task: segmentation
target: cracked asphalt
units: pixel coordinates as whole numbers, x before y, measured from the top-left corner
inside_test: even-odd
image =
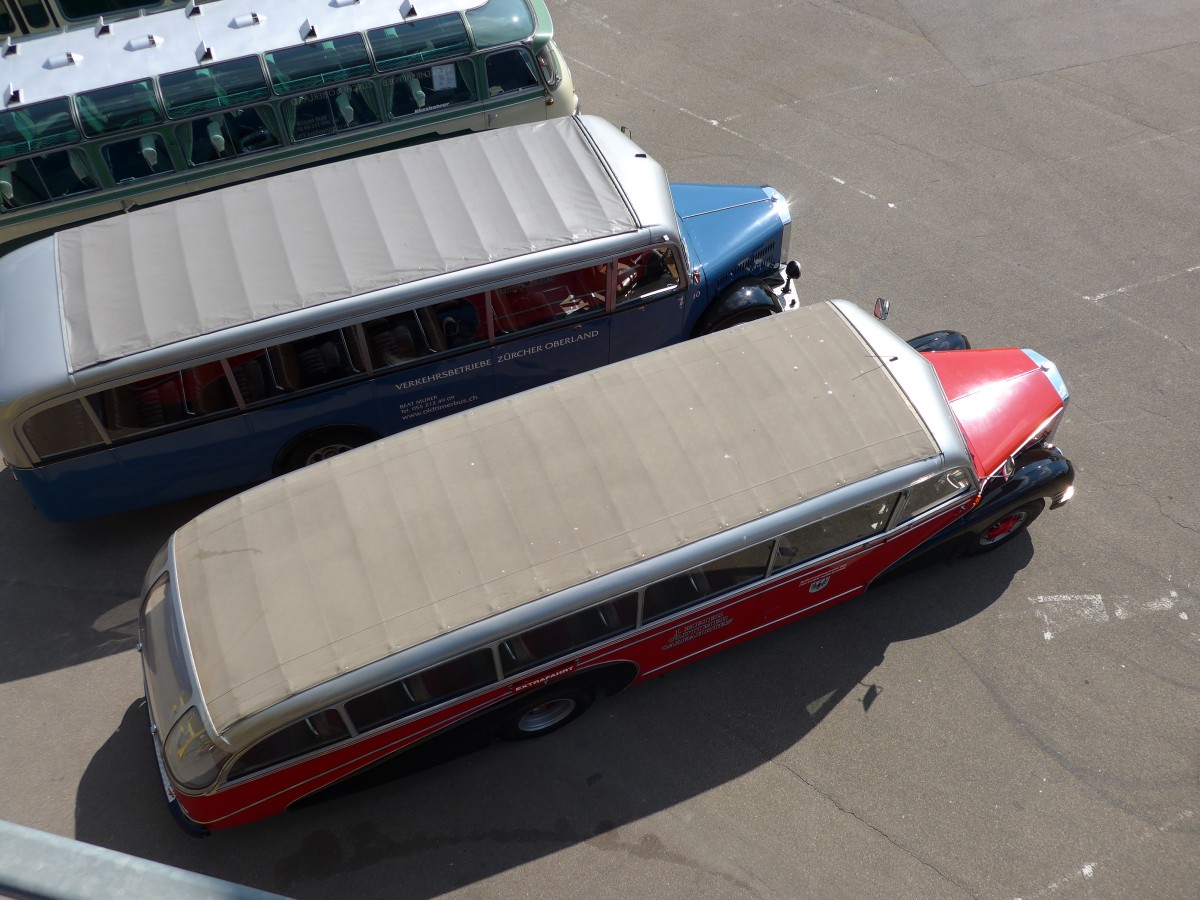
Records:
[[[147,742],[132,624],[142,571],[167,533],[204,507],[203,500],[92,523],[60,527],[41,521],[12,481],[0,477],[0,818],[296,897],[462,897],[1181,898],[1200,898],[1200,361],[1200,17],[1195,0],[1103,4],[962,4],[941,0],[548,1],[585,110],[621,125],[678,180],[771,184],[790,199],[802,299],[892,300],[891,326],[905,338],[940,327],[963,330],[977,346],[1031,346],[1059,364],[1073,395],[1059,439],[1079,469],[1075,501],[1040,518],[1027,537],[985,558],[928,567],[844,605],[600,703],[572,727],[542,741],[493,748],[373,790],[198,842],[176,831],[166,815]]]

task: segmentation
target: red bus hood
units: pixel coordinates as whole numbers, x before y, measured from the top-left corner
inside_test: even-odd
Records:
[[[984,349],[925,353],[925,358],[933,365],[968,445],[980,478],[987,477],[1019,450],[1063,408],[1064,402],[1057,389],[1036,361],[1020,349]]]

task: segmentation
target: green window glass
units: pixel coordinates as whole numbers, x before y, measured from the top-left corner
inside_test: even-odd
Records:
[[[16,4],[20,9],[30,29],[41,29],[50,26],[52,22],[50,15],[42,0],[16,0]]]
[[[286,133],[293,141],[298,142],[334,134],[378,123],[380,119],[380,103],[373,83],[369,81],[309,92],[284,99],[278,104]]]
[[[37,152],[79,141],[80,134],[71,116],[69,100],[64,97],[17,109],[0,112],[0,160],[32,152]]]
[[[69,149],[26,158],[12,162],[0,162],[0,210],[18,209],[95,190],[99,185],[81,147]]]
[[[199,166],[222,161],[281,146],[281,130],[274,112],[269,105],[261,104],[256,106],[219,112],[179,124],[175,130],[176,141],[190,166]]]
[[[455,61],[417,68],[379,79],[379,84],[384,100],[384,108],[392,119],[445,109],[478,100],[473,64],[468,58]]]
[[[159,82],[168,115],[173,118],[184,118],[212,110],[241,105],[268,98],[271,94],[259,60],[254,56],[208,66],[171,73],[160,77]]]
[[[368,32],[368,40],[374,55],[377,69],[382,72],[419,64],[450,56],[466,54],[471,50],[470,42],[464,23],[459,16],[452,14],[417,20],[411,24],[398,24]]]
[[[162,0],[60,0],[59,4],[65,17],[69,19],[94,19],[99,16],[106,15],[125,10],[151,7],[161,5]]]
[[[150,78],[140,81],[79,94],[76,100],[81,124],[86,135],[91,137],[118,132],[161,122],[163,115]]]
[[[475,45],[481,49],[505,43],[522,40],[531,36],[534,30],[534,20],[530,10],[523,0],[491,0],[484,5],[466,12],[467,19],[470,26]]]
[[[277,94],[312,90],[320,87],[367,76],[372,72],[365,43],[361,35],[354,34],[270,52],[264,55],[273,86]]]
[[[163,139],[159,134],[151,133],[106,145],[101,151],[101,155],[115,182],[121,184],[139,180],[150,177],[174,172],[175,168]]]

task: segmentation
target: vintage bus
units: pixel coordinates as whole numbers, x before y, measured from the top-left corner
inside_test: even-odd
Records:
[[[661,167],[617,129],[600,119],[576,116],[434,142],[314,167],[183,199],[61,232],[0,257],[0,452],[43,515],[70,520],[246,485],[450,412],[796,304],[784,259],[791,222],[788,204],[775,190],[754,186],[669,184]]]
[[[294,0],[268,6],[260,0],[223,0],[6,43],[0,54],[0,85],[5,85],[0,121],[0,249],[72,224],[266,174],[415,140],[571,115],[578,108],[569,72],[552,39],[551,21],[543,0],[426,0],[418,5]]]
[[[595,699],[852,596],[897,564],[954,540],[970,551],[992,550],[1018,535],[1048,504],[1061,507],[1074,491],[1072,465],[1051,442],[1069,396],[1056,367],[1033,351],[1009,349],[919,353],[853,304],[837,300],[741,326],[580,375],[426,425],[272,481],[219,504],[179,529],[149,567],[139,621],[147,704],[167,795],[183,823],[201,829],[228,827],[274,814],[430,740],[535,737],[564,726]]]

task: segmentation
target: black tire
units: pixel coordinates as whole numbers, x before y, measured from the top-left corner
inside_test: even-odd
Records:
[[[549,734],[565,726],[579,717],[588,709],[595,699],[595,692],[591,687],[565,686],[557,689],[552,688],[515,704],[511,707],[497,733],[500,738],[507,741],[527,740]]]
[[[1045,507],[1045,500],[1039,498],[994,518],[979,532],[973,535],[972,542],[967,552],[971,555],[992,551],[1008,543],[1020,534],[1041,514]]]
[[[347,428],[335,428],[312,433],[295,443],[281,455],[276,468],[278,474],[284,474],[332,457],[370,442],[374,437],[366,432]]]

